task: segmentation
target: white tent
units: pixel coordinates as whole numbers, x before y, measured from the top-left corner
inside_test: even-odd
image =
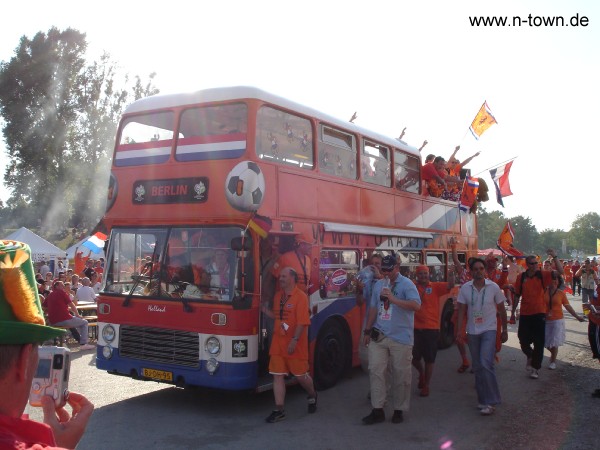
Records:
[[[98,253],[93,252],[89,255],[90,249],[81,245],[90,238],[89,236],[84,238],[75,244],[69,247],[66,251],[67,257],[72,261],[75,257],[75,251],[82,251],[84,256],[88,256],[93,259],[105,258],[105,254],[103,250]]]
[[[3,239],[19,241],[28,244],[31,249],[32,255],[32,259],[34,262],[38,262],[42,260],[49,261],[55,260],[59,258],[64,259],[66,256],[66,251],[61,249],[24,227],[19,229]]]

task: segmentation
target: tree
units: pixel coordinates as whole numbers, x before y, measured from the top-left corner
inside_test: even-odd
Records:
[[[47,33],[39,32],[31,40],[23,35],[11,61],[0,63],[0,113],[4,121],[3,131],[10,160],[5,175],[6,186],[12,190],[3,215],[19,225],[36,226],[40,221],[48,228],[64,229],[70,225],[88,229],[96,224],[103,210],[110,163],[118,119],[125,105],[135,99],[158,92],[153,83],[154,73],[146,83],[137,75],[132,86],[127,75],[119,83],[117,67],[106,53],[98,61],[88,65],[85,59],[86,42],[84,33],[71,29],[62,31],[52,28]]]
[[[568,241],[570,246],[574,249],[582,251],[586,254],[596,254],[596,247],[597,239],[600,238],[600,217],[595,211],[581,215],[577,215],[575,221],[573,222]]]
[[[492,248],[496,248],[498,238],[507,220],[501,211],[495,211],[487,212],[484,207],[480,205],[477,213],[478,217],[478,247],[481,249]]]
[[[515,235],[514,240],[514,246],[525,254],[537,254],[538,233],[536,228],[532,223],[530,218],[525,218],[522,216],[515,216],[510,219]]]

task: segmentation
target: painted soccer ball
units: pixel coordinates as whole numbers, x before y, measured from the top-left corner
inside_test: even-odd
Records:
[[[230,205],[234,208],[241,211],[256,211],[261,205],[264,199],[265,187],[265,182],[263,174],[259,167],[255,162],[249,161],[243,161],[238,164],[231,170],[226,179],[225,186],[225,191],[226,197]]]

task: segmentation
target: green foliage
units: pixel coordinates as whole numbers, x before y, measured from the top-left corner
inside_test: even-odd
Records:
[[[517,216],[508,218],[498,211],[487,212],[482,206],[478,211],[478,229],[479,249],[495,248],[498,237],[507,221],[510,221],[515,234],[514,239],[514,246],[525,254],[545,255],[548,248],[554,248],[562,258],[570,258],[573,250],[581,251],[587,255],[596,254],[596,239],[600,237],[600,216],[596,213],[589,213],[582,215],[578,215],[570,231],[547,229],[539,233],[529,217]],[[565,248],[563,252],[563,242],[565,242]]]
[[[39,32],[31,39],[23,36],[10,61],[0,63],[0,114],[2,118],[4,136],[10,161],[4,174],[5,184],[11,191],[11,196],[0,213],[5,228],[14,224],[31,227],[41,226],[50,230],[64,229],[68,227],[91,228],[99,221],[103,211],[111,157],[119,118],[124,107],[133,100],[159,92],[153,85],[154,73],[145,82],[137,75],[132,85],[128,76],[119,77],[116,65],[106,53],[99,60],[88,64],[85,58],[87,44],[84,33],[71,29],[61,31],[53,27],[47,33]]]

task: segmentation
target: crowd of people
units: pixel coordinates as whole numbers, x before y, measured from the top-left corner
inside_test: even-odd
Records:
[[[74,338],[79,342],[81,351],[96,348],[89,343],[88,321],[81,316],[77,309],[78,303],[95,303],[96,295],[100,292],[103,269],[103,258],[96,260],[86,258],[78,268],[80,273],[73,273],[76,269],[69,268],[68,261],[59,260],[56,265],[56,269],[53,273],[44,260],[38,262],[35,277],[38,293],[47,323],[53,326],[68,328]]]
[[[479,155],[479,151],[466,159],[462,163],[455,157],[461,146],[457,146],[447,162],[444,157],[430,154],[426,157],[421,173],[429,195],[433,197],[438,197],[448,200],[457,201],[461,198],[462,182],[461,172],[472,159]]]

